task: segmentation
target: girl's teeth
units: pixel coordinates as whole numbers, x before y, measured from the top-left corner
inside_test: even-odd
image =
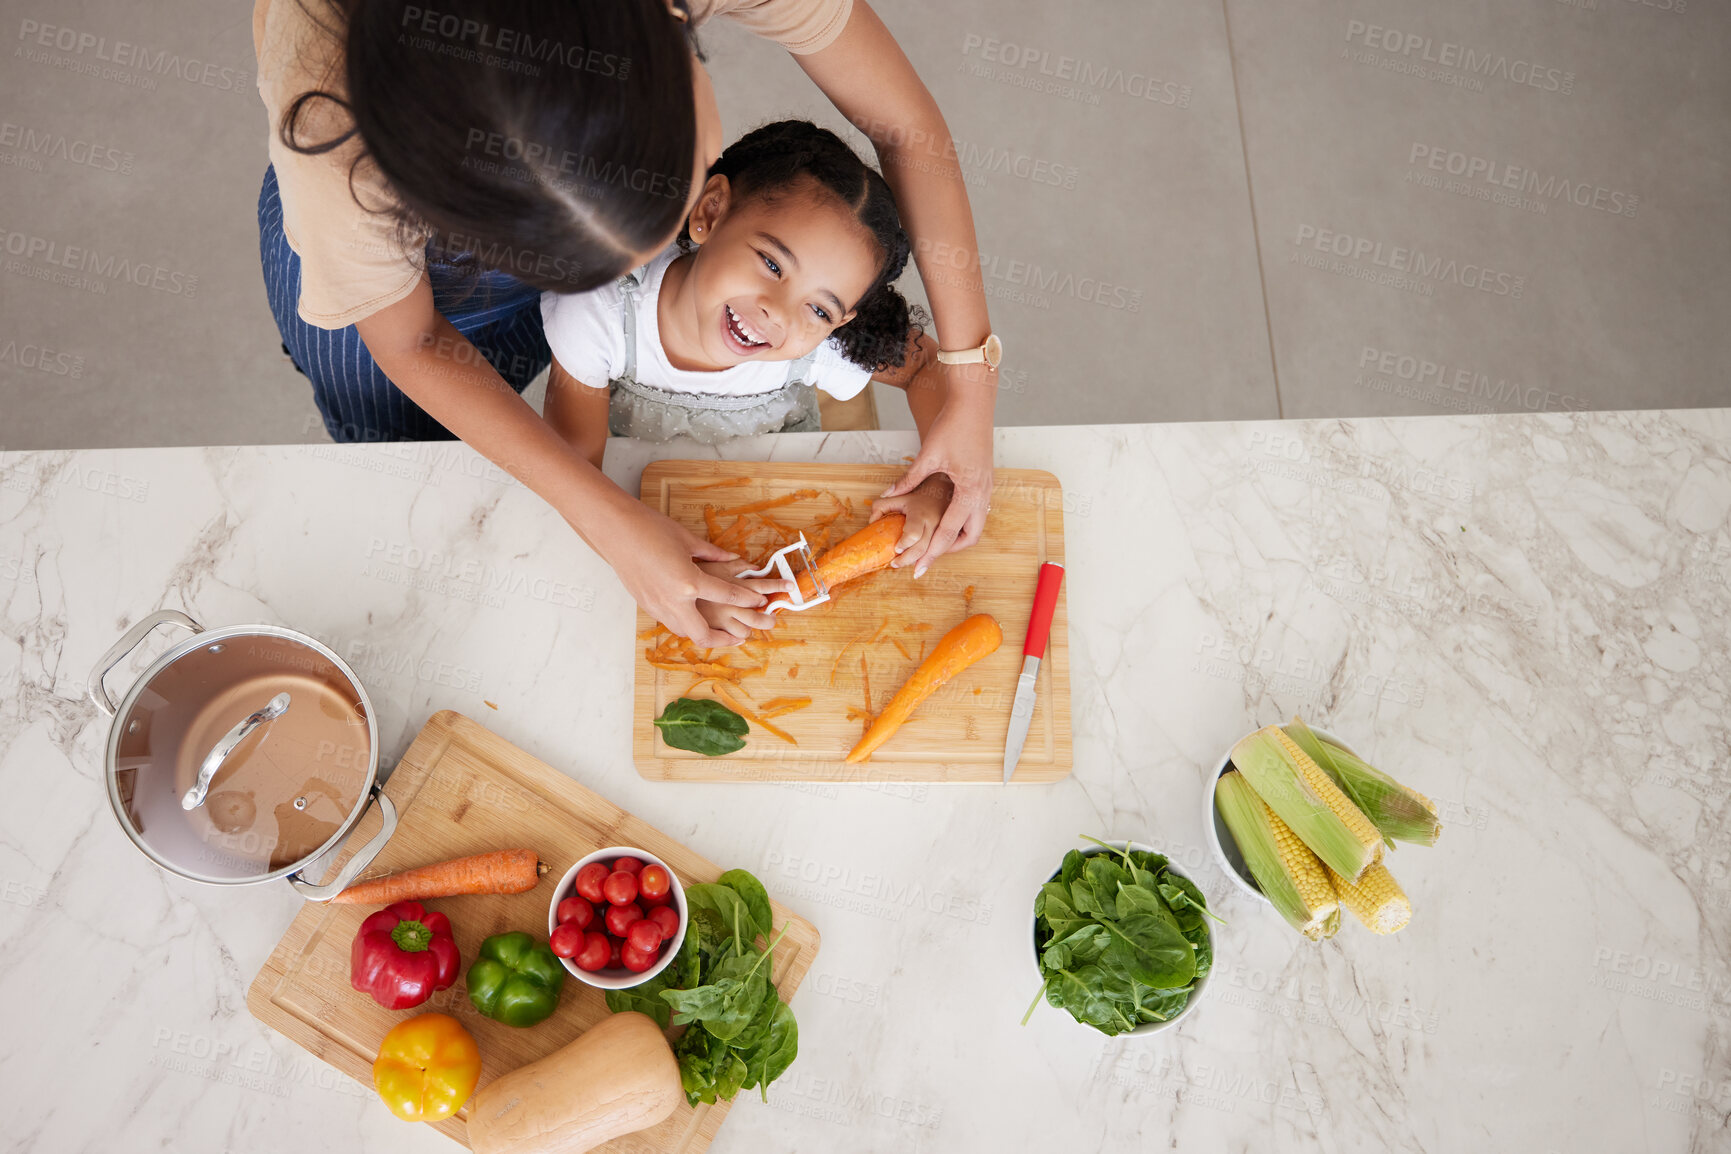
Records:
[[[766,344],[767,342],[747,327],[738,315],[729,306],[725,306],[731,324],[737,333],[744,338],[746,343],[756,345]]]

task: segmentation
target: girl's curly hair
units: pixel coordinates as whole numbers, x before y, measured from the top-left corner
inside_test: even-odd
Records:
[[[874,372],[903,365],[911,340],[919,333],[919,318],[894,284],[906,267],[912,249],[887,182],[835,134],[806,120],[785,120],[758,127],[729,146],[707,172],[728,177],[734,197],[774,199],[804,179],[812,180],[846,204],[877,244],[881,255],[879,274],[857,303],[855,318],[832,333],[848,361]],[[680,246],[689,247],[689,232],[681,231]]]

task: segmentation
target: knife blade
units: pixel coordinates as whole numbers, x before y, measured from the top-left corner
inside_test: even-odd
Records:
[[[1064,571],[1061,564],[1046,562],[1039,569],[1035,596],[1024,647],[1024,660],[1014,700],[1004,758],[1003,783],[1008,784],[1012,778],[1028,734],[1035,705],[1038,670],[1045,651]]]

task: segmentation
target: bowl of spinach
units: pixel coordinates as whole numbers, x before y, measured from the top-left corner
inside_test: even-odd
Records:
[[[1034,898],[1033,951],[1043,984],[1023,1020],[1025,1025],[1041,999],[1110,1036],[1151,1034],[1174,1025],[1198,1003],[1207,985],[1214,957],[1210,919],[1216,920],[1199,888],[1163,855],[1141,843],[1084,838],[1095,844],[1084,850],[1071,849]]]

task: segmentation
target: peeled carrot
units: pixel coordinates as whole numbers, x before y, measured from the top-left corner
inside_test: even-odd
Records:
[[[1002,640],[1001,627],[989,614],[977,614],[969,617],[946,634],[873,722],[862,739],[846,757],[848,763],[864,762],[899,729],[920,703],[957,674],[996,651]]]
[[[816,569],[829,589],[887,567],[896,558],[895,547],[905,525],[905,515],[892,513],[849,536],[816,559]],[[816,586],[808,572],[799,574],[801,596],[808,599],[816,594]],[[778,593],[775,597],[786,600],[786,595]]]
[[[337,903],[379,905],[471,894],[519,894],[534,888],[540,876],[550,871],[550,867],[539,861],[535,852],[527,849],[513,849],[453,859],[355,883],[330,900]]]

